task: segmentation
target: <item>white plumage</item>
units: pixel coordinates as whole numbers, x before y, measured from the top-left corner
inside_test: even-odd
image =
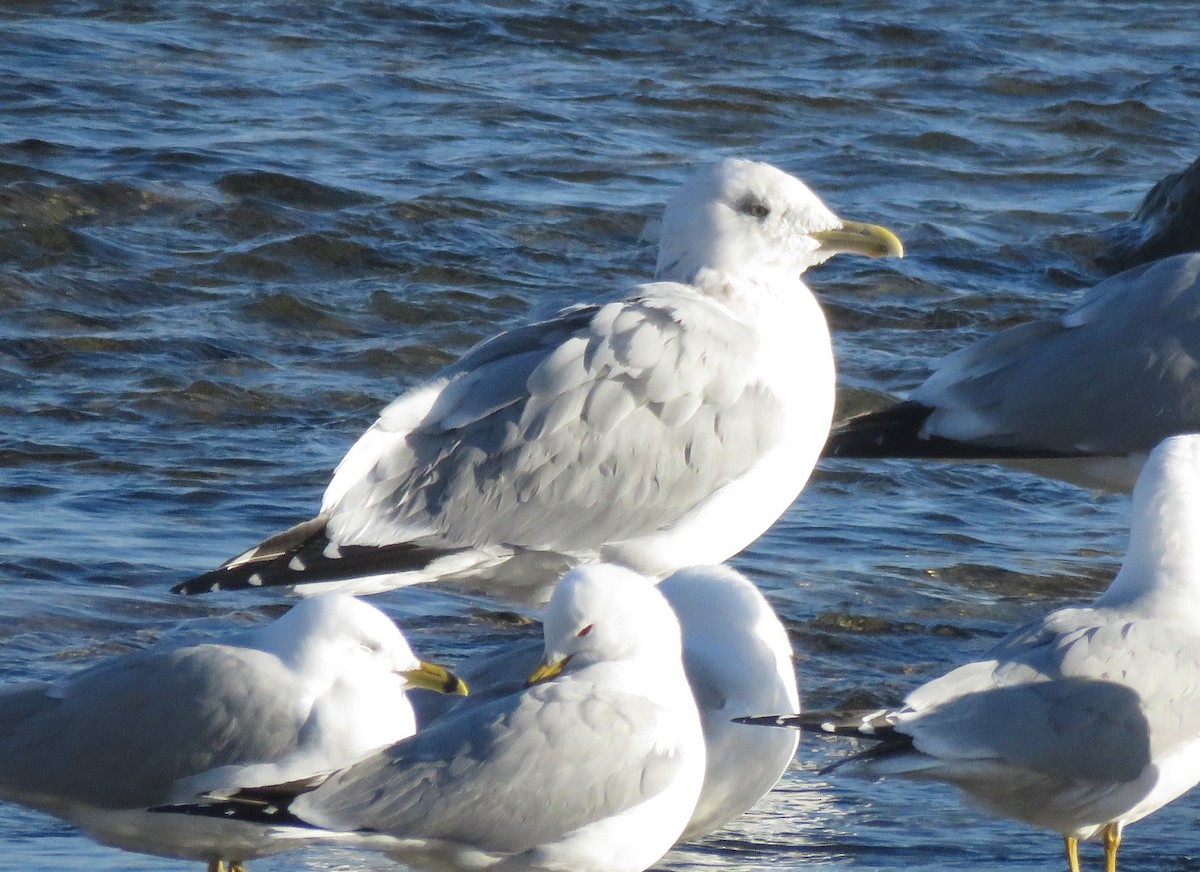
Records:
[[[722,562],[758,537],[800,493],[827,435],[834,399],[834,370],[828,328],[817,302],[799,276],[838,251],[900,255],[900,243],[885,229],[838,220],[801,182],[766,164],[728,159],[697,172],[672,199],[664,214],[656,282],[640,286],[620,302],[572,307],[547,320],[513,329],[481,344],[429,381],[394,401],[343,458],[326,492],[320,516],[177,588],[189,592],[261,584],[308,585],[308,591],[337,587],[364,593],[439,578],[477,578],[491,592],[513,595],[521,584],[545,590],[570,563],[612,561],[658,576],[685,565]]]

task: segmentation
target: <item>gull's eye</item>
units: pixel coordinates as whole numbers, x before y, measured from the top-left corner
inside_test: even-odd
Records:
[[[587,636],[593,629],[594,625],[590,624],[580,630],[576,635],[581,638]]]
[[[739,202],[737,206],[737,211],[750,216],[758,220],[766,218],[770,213],[770,208],[764,201],[752,195],[748,195]]]

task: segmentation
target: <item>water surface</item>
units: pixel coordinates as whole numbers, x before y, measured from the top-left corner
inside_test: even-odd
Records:
[[[102,655],[135,649],[171,633],[215,631],[278,613],[276,596],[173,597],[167,588],[314,511],[332,467],[384,403],[480,339],[539,310],[628,287],[651,276],[654,249],[642,230],[693,163],[728,154],[768,160],[806,179],[840,215],[892,226],[910,250],[905,261],[834,260],[810,274],[835,331],[844,409],[854,410],[916,385],[940,356],[991,330],[1061,309],[1099,277],[1097,234],[1131,212],[1153,182],[1197,157],[1200,30],[1192,3],[958,4],[928,0],[786,4],[750,2],[569,3],[379,2],[104,3],[50,0],[0,9],[0,450],[0,672],[5,680],[58,677]],[[736,561],[769,595],[792,631],[806,704],[819,707],[854,698],[883,702],[977,652],[1022,620],[1094,595],[1113,574],[1125,546],[1129,502],[1002,469],[843,461],[824,465],[789,513]],[[793,770],[754,814],[663,861],[664,868],[1042,869],[1059,867],[1059,839],[961,808],[948,789],[816,775],[842,748],[805,740]],[[376,597],[428,656],[449,659],[529,633],[483,600],[430,587]],[[0,846],[13,869],[175,870],[196,866],[95,847],[63,823],[0,805]],[[1125,869],[1195,869],[1197,799],[1185,799],[1127,833]],[[254,862],[253,869],[389,869],[381,857],[314,850]]]

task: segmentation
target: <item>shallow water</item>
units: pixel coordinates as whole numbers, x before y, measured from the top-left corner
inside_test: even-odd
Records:
[[[931,0],[781,4],[714,2],[640,4],[409,2],[49,2],[0,8],[0,308],[0,670],[6,680],[59,676],[103,654],[133,649],[173,632],[211,631],[278,612],[277,597],[236,595],[187,599],[166,594],[171,584],[314,512],[332,466],[385,402],[481,338],[538,310],[627,287],[651,275],[654,253],[642,230],[692,163],[724,154],[767,159],[805,178],[839,214],[892,226],[910,250],[905,261],[835,260],[810,274],[835,330],[845,410],[915,385],[942,354],[1001,326],[1058,309],[1098,278],[1096,234],[1132,211],[1153,182],[1196,158],[1200,70],[1194,63],[1199,31],[1192,3],[956,4]],[[978,651],[1023,619],[1093,595],[1111,576],[1125,547],[1128,501],[1000,469],[841,461],[824,465],[789,513],[736,561],[770,596],[793,632],[807,705],[826,706],[863,692],[882,702]],[[664,868],[1042,869],[1059,866],[1059,839],[961,809],[949,789],[894,783],[865,784],[816,775],[842,748],[806,739],[791,773],[758,810],[700,844],[669,854]],[[448,659],[531,631],[494,615],[487,600],[424,588],[375,598],[408,629],[418,651]],[[195,866],[101,849],[54,820],[0,805],[0,848],[10,869],[181,869]],[[1123,868],[1197,869],[1195,799],[1190,797],[1128,831]],[[253,869],[388,869],[377,856],[311,850],[255,862]]]

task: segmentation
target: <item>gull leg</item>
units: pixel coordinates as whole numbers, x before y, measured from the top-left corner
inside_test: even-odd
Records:
[[[1069,872],[1080,872],[1080,866],[1078,852],[1078,838],[1073,836],[1064,836],[1064,841],[1065,849],[1069,866]]]
[[[1113,821],[1102,828],[1102,835],[1105,853],[1106,872],[1116,872],[1116,863],[1117,853],[1121,840],[1121,824]]]
[[[224,860],[213,860],[208,862],[207,872],[226,872],[226,865]]]
[[[239,861],[230,864],[229,868],[229,872],[249,872],[246,866],[243,862]]]

